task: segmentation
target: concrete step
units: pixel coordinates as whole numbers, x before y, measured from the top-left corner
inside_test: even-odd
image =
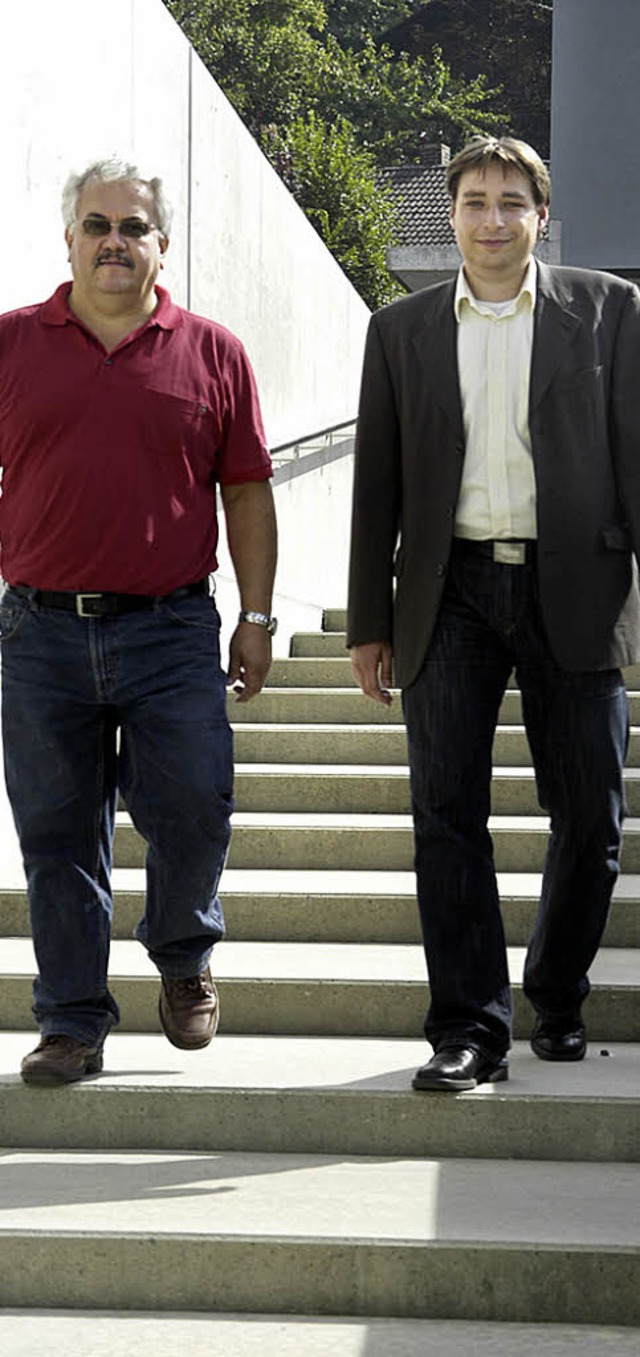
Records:
[[[119,1309],[288,1312],[491,1320],[497,1313],[505,1322],[640,1325],[640,1167],[626,1164],[346,1157],[281,1154],[15,1151],[3,1154],[3,1227],[0,1236],[0,1302],[4,1307],[31,1305],[35,1294],[43,1306]]]
[[[349,655],[345,651],[344,658],[325,657],[321,658],[274,658],[269,671],[268,679],[270,688],[294,687],[331,688],[353,687],[354,691],[359,691],[353,679]]]
[[[248,704],[238,704],[231,693],[228,698],[228,717],[234,726],[250,723],[282,723],[295,724],[312,723],[353,725],[370,724],[382,725],[401,724],[400,696],[396,691],[391,707],[386,707],[367,698],[356,687],[334,688],[302,688],[268,686]],[[499,713],[499,724],[522,725],[522,707],[520,693],[516,690],[509,690],[505,694]],[[640,692],[629,692],[628,697],[631,724],[640,725]]]
[[[176,1052],[161,1035],[114,1033],[105,1046],[105,1071],[99,1079],[47,1093],[24,1085],[15,1072],[35,1038],[24,1031],[0,1033],[0,1118],[3,1147],[167,1150],[320,1153],[349,1155],[625,1162],[640,1161],[638,1109],[632,1095],[640,1081],[640,1045],[611,1043],[606,1057],[592,1044],[584,1061],[570,1068],[537,1060],[526,1043],[517,1043],[510,1054],[510,1081],[449,1097],[418,1094],[409,1087],[413,1073],[431,1054],[424,1040],[221,1036],[204,1052]]]
[[[237,812],[235,816],[228,862],[230,867],[248,869],[284,869],[321,870],[329,864],[335,869],[374,871],[410,871],[413,863],[413,833],[409,816],[352,814]],[[541,872],[546,849],[548,824],[545,816],[492,816],[489,825],[493,840],[496,865],[499,872]],[[144,860],[145,846],[124,812],[117,812],[113,862],[119,867],[140,867]],[[630,818],[626,823],[622,856],[622,871],[640,873],[640,821]]]
[[[468,1357],[472,1351],[479,1357],[573,1357],[638,1357],[639,1339],[636,1329],[578,1325],[529,1325],[448,1321],[277,1315],[150,1313],[130,1311],[43,1311],[27,1310],[0,1310],[0,1320],[8,1357],[107,1357],[131,1357],[131,1353],[163,1353],[170,1357],[217,1357],[223,1353],[235,1357]]]
[[[265,723],[243,721],[234,731],[234,752],[238,763],[357,764],[407,766],[406,730],[402,724],[362,724],[350,727],[339,724]],[[530,754],[524,726],[501,726],[497,731],[493,746],[493,762],[496,767],[521,767],[531,764]],[[630,737],[627,765],[631,768],[640,767],[640,728],[632,727]]]
[[[340,641],[346,645],[347,633],[347,608],[325,608],[323,615],[323,630],[320,635],[339,636]],[[640,664],[627,666],[622,670],[627,688],[640,688]],[[317,632],[297,632],[296,637],[300,646],[302,636],[317,636]]]
[[[295,658],[325,658],[342,657],[348,653],[346,643],[346,632],[300,632],[292,635],[290,645],[290,657]]]
[[[420,946],[382,946],[370,944],[239,943],[225,942],[215,950],[212,966],[221,994],[221,1031],[228,1033],[394,1037],[420,1037],[428,998],[423,952]],[[596,1042],[640,1041],[640,955],[633,949],[601,949],[591,971],[592,991],[584,1011],[590,1038]],[[158,1032],[158,976],[142,947],[135,942],[115,940],[111,948],[110,983],[122,1011],[122,1024],[125,1031]],[[3,982],[0,991],[0,1029],[33,1028],[30,1009],[34,962],[30,941],[7,938],[3,944]],[[531,1009],[520,991],[524,948],[510,948],[509,964],[514,994],[514,1034],[517,1039],[528,1039],[532,1023]]]
[[[223,876],[222,897],[229,941],[284,941],[350,943],[420,943],[414,873],[386,872],[244,870],[228,868]],[[541,887],[540,873],[499,873],[498,879],[506,937],[510,945],[525,945],[531,933]],[[640,947],[640,877],[626,873],[619,877],[603,943],[611,948]],[[114,904],[113,937],[130,939],[144,908],[145,875],[142,869],[114,869]],[[0,936],[28,936],[29,930],[27,901],[21,874],[16,874],[13,882],[0,889]]]
[[[396,765],[330,765],[324,764],[236,763],[234,790],[237,810],[243,811],[367,813],[384,814],[409,814],[411,809],[408,770]],[[496,815],[537,815],[542,814],[537,797],[535,776],[531,768],[507,767],[495,770],[491,788],[492,811]],[[640,816],[640,768],[625,770],[625,785],[629,816]]]
[[[346,608],[330,608],[323,610],[322,627],[323,632],[346,632],[347,622],[347,612]]]
[[[402,723],[399,694],[394,694],[394,701],[390,707],[382,706],[365,697],[357,687],[314,688],[310,687],[283,687],[267,686],[247,704],[239,704],[232,695],[228,694],[227,705],[228,717],[233,726],[259,723],[312,724],[359,725],[363,724],[398,725]],[[520,708],[512,704],[508,709],[514,713],[514,721],[518,722]]]
[[[326,658],[342,656],[346,650],[346,612],[341,610],[326,610],[322,632],[297,632],[292,636],[290,646],[290,657],[295,658]],[[640,663],[626,668],[622,671],[627,688],[640,688]]]

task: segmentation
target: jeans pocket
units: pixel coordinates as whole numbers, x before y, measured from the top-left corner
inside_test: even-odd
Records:
[[[186,628],[193,628],[213,634],[218,634],[220,630],[221,620],[212,597],[196,596],[188,597],[163,605],[163,613],[173,621]]]
[[[29,609],[29,599],[21,596],[12,591],[10,586],[6,586],[0,598],[0,641],[4,643],[15,636]]]

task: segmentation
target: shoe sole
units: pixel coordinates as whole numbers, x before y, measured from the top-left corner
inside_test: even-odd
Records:
[[[69,1075],[50,1067],[40,1066],[21,1068],[21,1079],[27,1084],[45,1087],[51,1087],[62,1086],[89,1078],[101,1072],[103,1068],[103,1056],[100,1054],[87,1060],[85,1069],[78,1073]]]
[[[479,1078],[464,1080],[456,1080],[442,1076],[436,1076],[432,1079],[422,1081],[416,1077],[412,1080],[412,1087],[417,1091],[428,1091],[465,1092],[473,1089],[483,1083],[495,1083],[508,1081],[509,1075],[508,1067],[502,1066],[490,1071]]]
[[[213,1027],[210,1033],[205,1038],[195,1042],[186,1041],[179,1039],[168,1030],[162,1010],[162,993],[158,1002],[158,1011],[161,1027],[168,1041],[176,1048],[182,1050],[197,1050],[204,1049],[210,1044],[217,1032],[219,1023],[220,1011],[220,1004],[217,989],[213,988],[216,996],[216,1006]]]

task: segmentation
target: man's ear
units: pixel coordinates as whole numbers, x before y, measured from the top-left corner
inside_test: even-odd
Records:
[[[545,204],[538,208],[538,235],[540,236],[549,219],[549,207]]]

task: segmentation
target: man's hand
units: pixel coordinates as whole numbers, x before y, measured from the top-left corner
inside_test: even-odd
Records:
[[[271,663],[271,637],[267,629],[254,623],[240,622],[231,636],[227,680],[228,685],[232,685],[238,702],[247,702],[262,689]]]
[[[392,648],[388,642],[372,642],[365,644],[353,646],[351,650],[351,662],[353,675],[364,694],[387,706],[391,705],[392,699],[390,691],[392,684]]]
[[[277,533],[272,491],[267,480],[220,487],[226,522],[228,544],[237,579],[241,609],[269,615],[277,554]],[[239,622],[231,638],[228,671],[228,683],[233,686],[238,702],[247,702],[261,690],[271,663],[271,636],[267,629],[254,622]]]

